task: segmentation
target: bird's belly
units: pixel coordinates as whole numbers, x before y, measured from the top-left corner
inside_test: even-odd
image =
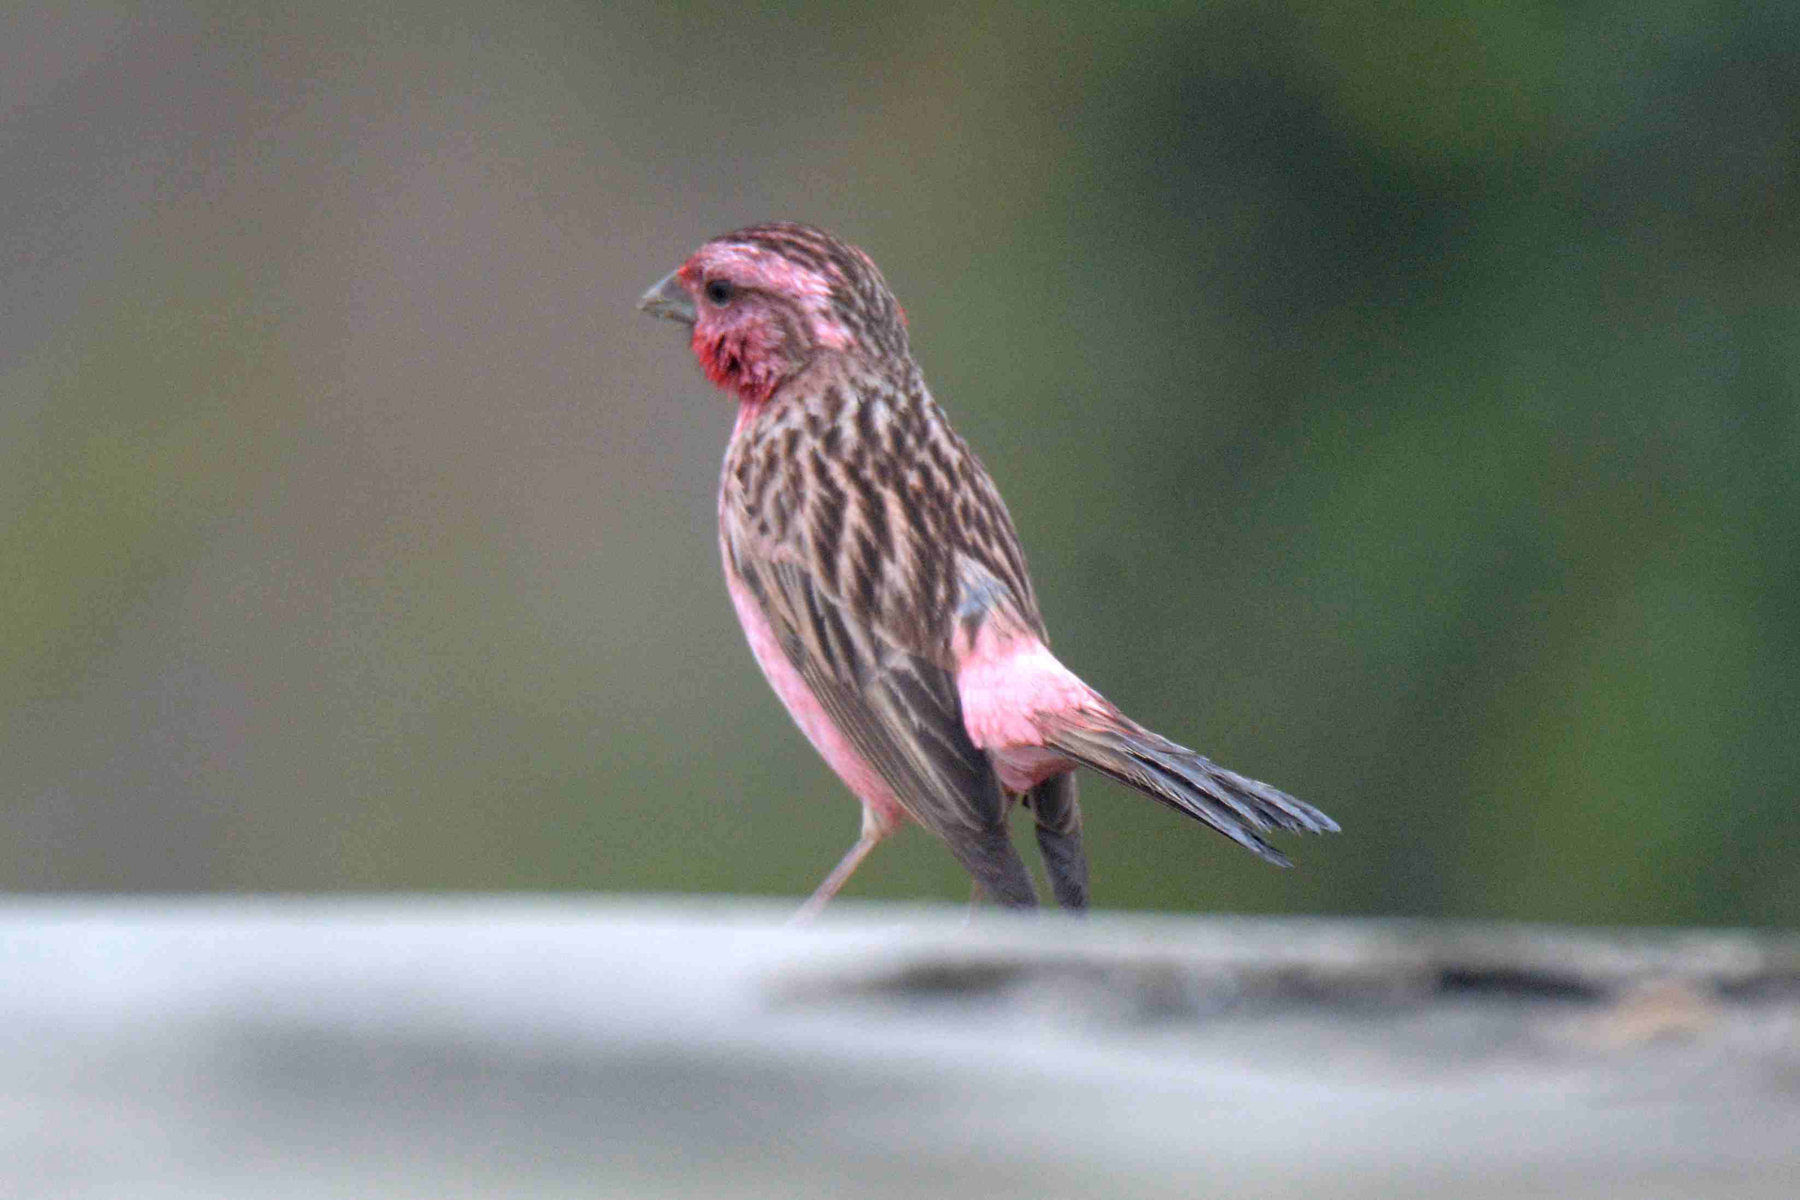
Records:
[[[1012,792],[1024,793],[1045,780],[1073,769],[1076,764],[1066,757],[1053,751],[1037,747],[1022,746],[988,751],[1002,785]]]
[[[864,805],[867,818],[885,832],[901,823],[906,814],[890,786],[837,727],[784,654],[765,615],[727,558],[725,572],[729,594],[754,656],[767,680],[797,725],[827,763]]]

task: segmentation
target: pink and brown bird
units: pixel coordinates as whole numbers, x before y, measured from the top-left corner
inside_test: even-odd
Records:
[[[940,838],[972,876],[979,892],[1005,906],[1032,907],[1037,900],[1027,869],[1008,836],[1007,816],[1015,801],[1031,810],[1049,883],[1064,908],[1084,909],[1090,888],[1073,770],[1085,765],[1211,827],[1273,864],[1290,865],[1262,833],[1336,831],[1328,815],[1268,785],[1234,773],[1134,722],[1052,656],[1014,524],[991,478],[932,397],[910,350],[905,315],[872,260],[860,250],[807,225],[769,222],[711,239],[642,297],[641,310],[691,326],[691,348],[707,378],[737,400],[737,417],[723,463],[719,499],[720,538],[727,588],[756,660],[798,726],[862,804],[861,836],[806,903],[802,915],[820,910],[882,839],[910,819]]]

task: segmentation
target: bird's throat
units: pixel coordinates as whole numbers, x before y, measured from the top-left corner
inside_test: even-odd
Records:
[[[765,404],[785,376],[778,359],[754,334],[735,331],[708,333],[696,328],[690,345],[708,380],[721,389],[733,394],[746,406]]]

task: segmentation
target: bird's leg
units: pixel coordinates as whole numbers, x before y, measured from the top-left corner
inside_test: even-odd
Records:
[[[842,858],[826,878],[795,914],[790,923],[804,923],[814,919],[845,884],[863,860],[888,833],[889,829],[873,818],[871,813],[865,808],[863,826],[858,840]]]
[[[963,924],[966,928],[973,923],[979,910],[982,906],[985,898],[985,894],[979,883],[972,883],[971,893]]]
[[[879,837],[864,834],[858,840],[797,912],[793,918],[795,922],[806,922],[817,916],[848,880],[864,858],[879,843]]]

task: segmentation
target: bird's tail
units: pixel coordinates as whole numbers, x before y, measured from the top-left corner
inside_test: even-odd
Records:
[[[1164,738],[1115,712],[1099,713],[1090,710],[1046,723],[1044,745],[1140,791],[1169,807],[1205,823],[1276,866],[1291,867],[1290,860],[1258,835],[1274,830],[1315,833],[1337,832],[1340,826],[1323,812],[1270,786],[1221,767],[1201,755]]]

